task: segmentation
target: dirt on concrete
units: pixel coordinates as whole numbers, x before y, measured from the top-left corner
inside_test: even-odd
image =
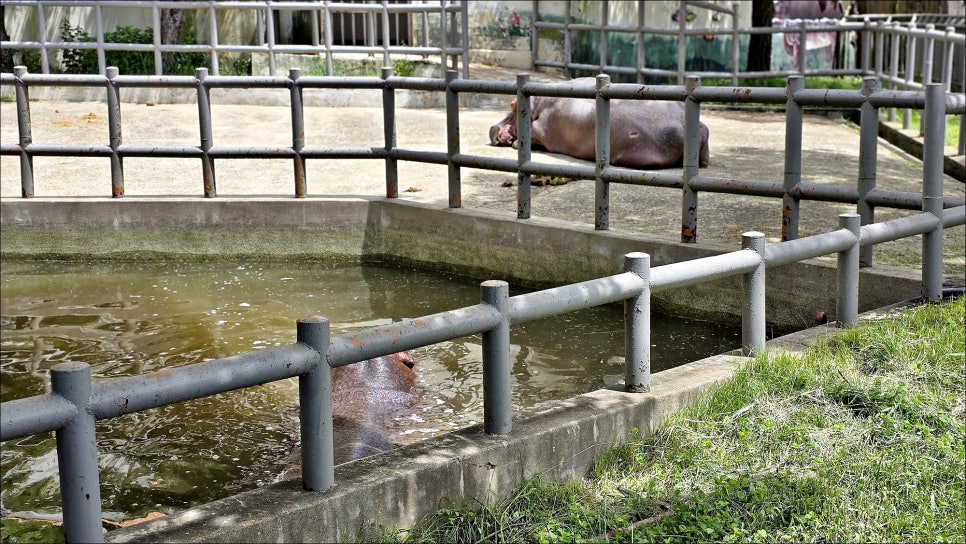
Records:
[[[784,112],[702,107],[701,119],[710,129],[711,164],[702,174],[727,178],[781,182],[784,169]],[[305,107],[305,145],[312,147],[384,147],[380,91],[353,91],[353,97],[337,97],[341,90],[311,90],[305,103],[346,103],[346,99],[372,107]],[[806,114],[803,132],[802,182],[855,187],[858,174],[859,129],[836,115]],[[779,199],[702,192],[698,198],[698,242],[733,248],[740,247],[740,233],[751,230],[763,231],[770,243],[780,239],[782,203]],[[211,92],[214,146],[292,146],[292,133],[289,107],[230,104],[224,89]],[[679,240],[681,213],[681,190],[611,184],[610,226],[613,230],[641,233],[668,240]],[[36,144],[108,144],[107,107],[104,102],[52,100],[31,101],[32,141]],[[151,102],[122,104],[123,144],[198,146],[198,110],[196,104],[168,104]],[[38,157],[34,158],[35,197],[110,197],[111,191],[110,164],[108,158]],[[175,196],[202,199],[203,185],[199,159],[128,158],[124,160],[125,197]],[[215,161],[217,195],[262,198],[294,198],[293,164],[288,159],[236,159]],[[309,197],[385,195],[385,163],[380,160],[354,159],[310,160],[306,166]],[[594,223],[594,181],[579,180],[533,188],[532,214],[589,224]],[[460,110],[460,152],[466,154],[516,159],[516,150],[488,145],[488,128],[506,115],[508,96],[476,101],[476,107]],[[462,206],[516,213],[515,174],[462,168]],[[397,145],[404,149],[442,151],[446,150],[446,114],[441,108],[397,109]],[[447,166],[401,161],[399,165],[399,198],[448,205]],[[876,187],[890,190],[920,192],[922,181],[922,162],[879,139]],[[838,228],[838,214],[855,211],[854,205],[802,201],[800,235],[805,236]],[[944,270],[950,283],[963,285],[966,267],[964,226],[945,230]],[[922,240],[917,237],[877,246],[875,263],[919,268]],[[20,166],[18,157],[0,156],[0,198],[20,198]],[[16,105],[8,101],[0,103],[0,141],[18,141]],[[479,66],[472,74],[475,79],[513,80],[514,71]],[[946,175],[943,193],[957,197],[966,197],[966,185]],[[534,152],[534,160],[549,163],[578,162],[570,157]],[[913,212],[881,208],[875,211],[877,222],[903,216]],[[534,74],[534,80],[555,80],[553,76]]]

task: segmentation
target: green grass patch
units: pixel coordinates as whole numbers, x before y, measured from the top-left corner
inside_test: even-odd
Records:
[[[532,479],[501,504],[454,504],[421,521],[415,528],[386,534],[386,542],[486,541],[731,542],[827,541],[900,542],[961,542],[966,540],[966,490],[964,394],[964,299],[913,308],[843,331],[800,356],[781,352],[761,356],[744,366],[734,378],[675,415],[649,436],[637,435],[600,457],[587,479],[560,484]]]

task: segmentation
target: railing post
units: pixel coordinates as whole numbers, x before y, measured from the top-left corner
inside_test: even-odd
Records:
[[[916,64],[915,60],[916,50],[916,38],[912,33],[916,27],[916,23],[911,21],[907,24],[906,41],[905,70],[905,84],[903,88],[906,90],[910,90],[914,81],[915,69]],[[907,131],[911,125],[911,109],[907,107],[903,111],[903,121],[902,128]]]
[[[299,377],[300,420],[302,476],[303,488],[309,491],[323,491],[334,485],[334,449],[333,426],[332,371],[326,358],[330,340],[330,331],[328,319],[319,315],[297,321],[297,341],[307,345],[319,353],[319,361],[313,370]]]
[[[512,365],[509,350],[509,320],[507,316],[508,308],[508,282],[497,280],[488,280],[481,284],[482,302],[494,306],[504,317],[496,328],[482,333],[483,370],[483,387],[484,431],[489,434],[508,434],[512,427],[511,376]]]
[[[209,199],[216,196],[216,190],[214,166],[213,159],[208,155],[213,143],[213,135],[211,118],[210,97],[209,90],[204,81],[208,75],[207,68],[196,68],[195,74],[199,115],[200,143],[203,174],[204,196]]]
[[[449,84],[458,77],[458,72],[454,70],[445,70],[445,79],[446,85],[445,96],[447,139],[447,156],[449,191],[449,208],[461,208],[461,191],[460,168],[452,159],[460,153],[459,130],[459,99],[458,94]],[[440,23],[445,26],[445,20]],[[445,62],[441,68],[445,69]],[[445,12],[441,15],[445,16]]]
[[[794,240],[798,238],[800,207],[799,199],[793,193],[801,180],[802,146],[803,114],[803,107],[795,101],[794,94],[804,89],[804,79],[800,74],[787,77],[786,94],[785,161],[782,224],[782,241]]]
[[[806,51],[807,53],[807,24],[805,19],[801,19],[799,22],[799,46],[797,52],[797,61],[800,75],[804,76],[806,74],[807,62]]]
[[[56,432],[57,453],[66,542],[103,542],[101,504],[95,430],[96,419],[89,407],[92,390],[91,371],[89,364],[77,362],[69,362],[56,365],[51,370],[51,381],[52,391],[77,406],[77,414],[74,419]]]
[[[945,94],[940,83],[933,83],[925,86],[925,105],[921,120],[925,130],[923,146],[923,202],[922,211],[930,213],[940,220],[934,230],[923,234],[922,279],[922,296],[930,302],[938,302],[942,295],[943,267],[943,188],[943,174],[945,127]]]
[[[875,223],[874,208],[866,199],[868,193],[875,189],[877,173],[878,128],[879,121],[878,109],[870,103],[869,97],[879,90],[879,81],[873,77],[863,78],[861,93],[866,98],[860,107],[860,129],[859,170],[857,184],[857,190],[859,197],[856,206],[862,225]],[[860,249],[860,260],[861,266],[870,267],[873,261],[873,245],[868,245]]]
[[[764,234],[756,231],[751,231],[742,234],[742,249],[749,249],[756,252],[761,260],[754,270],[743,275],[742,326],[742,353],[747,356],[752,356],[765,351],[766,333],[766,288],[765,284],[766,274],[766,266],[764,260],[765,241]]]
[[[395,90],[385,82],[394,75],[394,70],[390,65],[382,68],[383,89],[382,93],[383,105],[384,133],[385,148],[387,153],[385,165],[386,169],[386,198],[398,198],[398,160],[392,155],[397,147],[395,108]]]
[[[850,231],[856,237],[853,245],[837,254],[837,297],[836,320],[838,327],[850,327],[855,324],[858,314],[860,251],[861,218],[859,214],[853,213],[839,214],[839,227]]]
[[[894,22],[889,26],[890,50],[890,89],[895,90],[899,88],[897,81],[898,76],[900,41],[900,23]],[[896,111],[896,107],[890,107],[887,112],[887,120],[891,122],[895,121]]]
[[[699,167],[699,156],[701,143],[700,122],[700,104],[693,99],[693,91],[701,86],[700,76],[688,76],[686,82],[687,97],[684,104],[685,112],[685,132],[682,183],[682,220],[681,241],[685,243],[693,243],[697,241],[697,194],[690,184],[691,180],[698,175]]]
[[[597,95],[595,101],[596,105],[595,124],[596,159],[595,166],[595,230],[609,230],[609,185],[604,179],[604,171],[610,166],[610,134],[611,130],[610,107],[610,101],[602,96],[600,91],[610,84],[610,77],[604,74],[596,76],[596,83]]]
[[[531,188],[532,178],[531,174],[522,171],[520,167],[531,161],[531,133],[532,115],[530,96],[523,89],[530,80],[530,74],[518,74],[516,78],[517,94],[516,102],[517,108],[517,139],[516,143],[518,150],[517,219],[529,219],[531,212]]]
[[[32,141],[29,99],[29,88],[23,83],[22,78],[28,73],[26,66],[16,66],[13,73],[17,77],[15,84],[15,94],[16,98],[20,154],[21,188],[22,198],[30,198],[34,196],[33,168],[32,157],[27,150]]]
[[[119,89],[114,80],[119,75],[118,67],[108,67],[106,71],[108,82],[106,89],[108,110],[109,141],[111,149],[111,163],[112,197],[117,198],[124,196],[124,185],[123,162],[118,153],[118,147],[122,144],[121,115]]]
[[[640,276],[644,283],[644,288],[640,295],[624,300],[625,340],[625,389],[629,392],[641,393],[650,391],[650,313],[650,254],[633,252],[624,256],[624,270]]]
[[[921,81],[923,85],[930,85],[933,81],[933,68],[934,46],[934,41],[930,34],[935,30],[934,24],[926,24],[925,27],[926,34],[923,40],[923,64],[922,68]],[[924,131],[923,124],[920,118],[919,136],[924,136]]]
[[[732,40],[731,49],[731,55],[732,71],[731,82],[732,86],[738,86],[739,82],[740,62],[740,36],[739,3],[732,3],[732,15],[731,19],[732,25],[732,31],[731,36]]]
[[[301,68],[293,68],[288,71],[291,82],[290,93],[290,100],[292,135],[292,146],[295,153],[293,166],[296,198],[304,198],[307,194],[305,159],[302,155],[305,141],[305,132],[303,98],[302,90],[298,80],[301,75]]]

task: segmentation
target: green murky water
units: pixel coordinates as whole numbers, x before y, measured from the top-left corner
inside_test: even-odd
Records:
[[[95,376],[124,376],[294,343],[297,318],[318,314],[329,317],[332,335],[480,303],[479,281],[413,269],[340,263],[148,262],[69,262],[7,261],[0,263],[2,330],[0,397],[4,402],[49,391],[49,368],[64,361],[83,361],[92,365]],[[293,379],[99,422],[97,429],[103,508],[106,519],[131,519],[153,511],[170,513],[272,482],[279,472],[279,463],[298,442],[297,382]],[[512,327],[514,407],[525,408],[546,400],[565,398],[604,386],[605,376],[623,375],[621,363],[612,360],[623,352],[622,308],[613,305]],[[397,443],[411,442],[481,421],[482,352],[478,335],[417,350],[419,379],[416,392],[422,402],[410,416],[400,418],[387,431]],[[55,444],[52,432],[2,444],[0,451],[2,517],[58,517],[60,505]],[[652,316],[653,371],[735,348],[740,344],[740,331],[711,324]]]

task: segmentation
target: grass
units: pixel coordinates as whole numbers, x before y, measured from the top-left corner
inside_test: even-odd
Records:
[[[956,301],[918,307],[844,331],[802,355],[775,352],[750,362],[729,381],[668,421],[649,436],[636,435],[601,457],[587,479],[559,484],[533,478],[502,503],[449,505],[410,529],[385,534],[385,542],[590,541],[611,542],[780,541],[959,542],[966,540],[966,489],[964,397],[964,298]]]

